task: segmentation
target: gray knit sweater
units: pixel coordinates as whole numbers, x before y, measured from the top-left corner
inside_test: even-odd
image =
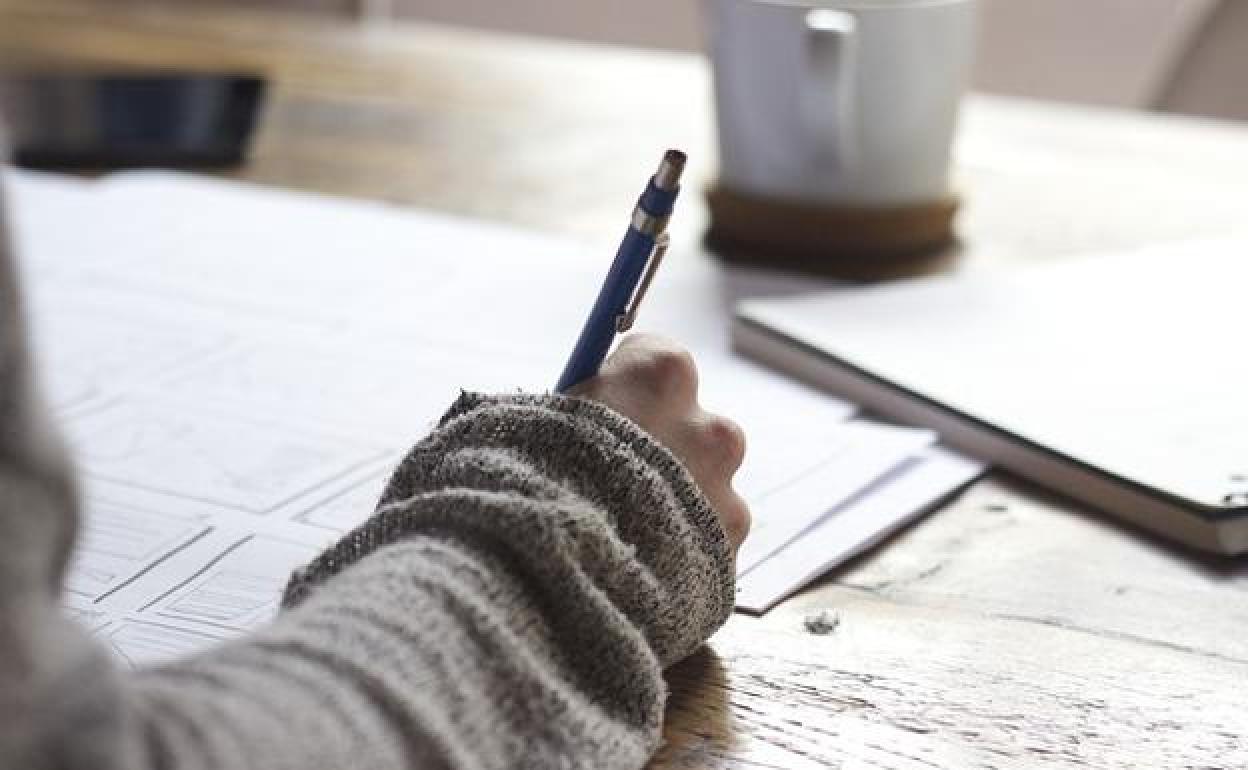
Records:
[[[110,770],[121,768],[312,770],[319,768],[637,768],[658,746],[665,694],[661,669],[689,654],[726,620],[733,604],[732,558],[716,517],[682,465],[637,426],[599,404],[561,397],[464,395],[397,468],[374,517],[291,578],[280,616],[258,632],[182,662],[127,673],[58,609],[61,583],[74,537],[77,506],[69,465],[42,419],[25,350],[14,273],[0,222],[0,770]]]

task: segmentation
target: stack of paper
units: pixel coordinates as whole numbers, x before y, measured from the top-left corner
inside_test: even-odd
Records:
[[[171,174],[139,172],[90,183],[21,173],[6,177],[44,378],[86,481],[87,519],[69,582],[68,608],[130,662],[164,659],[240,632],[272,616],[288,571],[369,515],[390,468],[463,389],[549,389],[560,370],[610,258],[565,242],[480,222]],[[732,304],[738,297],[801,288],[746,273],[724,272],[699,256],[671,256],[643,310],[640,325],[683,341],[700,361],[704,405],[741,421],[751,445],[738,487],[754,509],[755,529],[740,555],[740,607],[759,612],[925,510],[978,474],[979,466],[935,447],[932,433],[855,420],[853,407],[732,356],[727,338]]]

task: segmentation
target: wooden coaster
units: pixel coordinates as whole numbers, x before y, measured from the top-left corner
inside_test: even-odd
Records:
[[[801,271],[854,280],[877,280],[931,272],[936,263],[945,261],[955,240],[953,221],[960,202],[955,196],[919,205],[890,207],[841,206],[761,197],[729,190],[717,184],[706,191],[711,221],[705,240],[707,246],[726,262]]]

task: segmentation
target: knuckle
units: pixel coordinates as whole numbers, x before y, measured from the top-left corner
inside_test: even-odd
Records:
[[[734,493],[730,502],[728,502],[720,512],[720,517],[726,533],[730,541],[738,545],[744,541],[748,535],[752,525],[752,515],[748,506],[739,496]]]
[[[744,431],[735,421],[718,415],[711,415],[705,425],[705,436],[708,444],[713,452],[731,472],[735,472],[744,461],[747,445],[747,441]]]
[[[654,349],[639,362],[642,378],[657,392],[667,395],[680,394],[691,394],[697,391],[697,369],[692,355],[684,349],[671,345]]]

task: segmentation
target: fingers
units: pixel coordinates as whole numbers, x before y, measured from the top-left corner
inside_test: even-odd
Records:
[[[728,489],[723,495],[707,495],[722,524],[730,546],[734,553],[742,544],[750,531],[752,520],[751,512],[747,504],[735,491]]]
[[[694,429],[705,461],[714,472],[732,477],[741,466],[745,457],[747,445],[744,432],[736,422],[723,416],[700,410],[701,414],[695,423]]]
[[[731,547],[735,551],[745,539],[750,528],[751,516],[748,506],[733,488],[732,480],[745,459],[747,438],[738,424],[727,418],[703,411],[692,427],[690,442],[694,447],[688,452],[691,470],[720,519]]]

